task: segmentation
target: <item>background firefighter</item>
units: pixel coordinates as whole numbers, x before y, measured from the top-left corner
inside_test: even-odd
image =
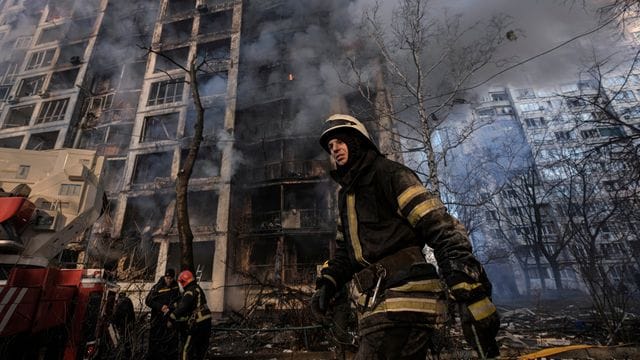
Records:
[[[449,289],[450,298],[459,305],[464,333],[468,343],[481,353],[481,357],[496,357],[498,352],[495,336],[499,328],[499,317],[490,299],[491,286],[480,263],[473,256],[465,228],[447,212],[439,198],[426,189],[415,174],[403,165],[385,158],[380,154],[362,123],[352,116],[336,114],[326,120],[326,129],[320,137],[320,143],[335,161],[337,169],[331,175],[341,186],[339,193],[339,216],[336,253],[317,281],[317,290],[310,303],[315,313],[324,314],[337,290],[352,279],[360,292],[358,318],[360,346],[355,359],[424,359],[438,335],[438,330],[447,318],[447,293],[439,278],[441,276]],[[440,272],[431,264],[427,263],[421,251],[425,244],[433,248]]]
[[[205,295],[203,291],[196,281],[191,271],[187,270],[181,272],[178,278],[178,282],[184,291],[180,300],[175,309],[170,315],[171,322],[186,321],[186,334],[183,334],[182,339],[180,359],[199,360],[204,359],[207,352],[211,334],[211,313],[207,305]]]
[[[132,349],[133,331],[135,319],[135,315],[133,303],[125,292],[120,292],[118,296],[111,320],[118,332],[119,338],[119,350],[116,358],[129,359],[132,353]]]
[[[145,304],[151,308],[151,321],[149,335],[149,344],[148,359],[176,359],[178,354],[178,334],[174,326],[168,326],[168,310],[180,299],[180,293],[178,285],[175,279],[175,271],[172,269],[168,269],[165,274],[151,289],[145,300]]]

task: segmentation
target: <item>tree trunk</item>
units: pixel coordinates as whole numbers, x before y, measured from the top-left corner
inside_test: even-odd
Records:
[[[556,261],[550,260],[548,258],[549,265],[552,271],[555,283],[556,289],[557,290],[562,290],[563,288],[559,266],[559,265]]]
[[[189,221],[188,202],[188,185],[203,137],[204,109],[200,100],[197,78],[197,70],[194,59],[191,63],[189,69],[189,84],[195,107],[196,113],[196,118],[194,136],[189,144],[188,153],[184,162],[181,166],[176,179],[176,209],[177,223],[181,254],[180,259],[180,264],[181,270],[188,270],[195,271],[193,256],[193,235]]]

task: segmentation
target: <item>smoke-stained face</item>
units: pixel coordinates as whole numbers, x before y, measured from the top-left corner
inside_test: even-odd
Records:
[[[327,145],[331,156],[339,166],[344,166],[348,162],[349,150],[347,144],[341,140],[336,138],[334,138],[329,140],[328,145]]]

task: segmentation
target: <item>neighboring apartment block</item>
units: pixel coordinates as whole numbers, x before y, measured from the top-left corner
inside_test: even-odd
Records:
[[[486,100],[475,109],[475,116],[500,119],[506,110],[522,127],[521,141],[526,144],[528,156],[513,168],[511,178],[504,179],[504,188],[487,209],[478,237],[496,246],[506,248],[511,252],[511,267],[520,292],[543,287],[550,289],[557,288],[557,276],[563,288],[585,290],[584,276],[586,269],[582,267],[587,259],[597,265],[611,280],[634,284],[636,275],[640,272],[637,261],[638,251],[638,217],[627,215],[633,213],[637,202],[637,180],[625,176],[631,172],[627,145],[637,146],[637,125],[640,120],[640,92],[640,76],[635,73],[618,73],[614,75],[550,87],[532,87],[491,92]]]

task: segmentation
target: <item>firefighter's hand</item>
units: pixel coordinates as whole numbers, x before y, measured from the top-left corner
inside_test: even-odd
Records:
[[[165,305],[163,305],[161,309],[161,312],[166,315],[170,310],[169,306]]]
[[[489,359],[499,356],[499,347],[495,339],[500,327],[500,319],[495,307],[489,298],[486,297],[476,302],[470,304],[458,303],[459,312],[463,331],[467,343],[475,349],[480,357]]]
[[[491,296],[490,284],[483,283],[462,272],[455,271],[445,279],[449,290],[449,294],[452,300],[458,303],[473,303],[483,298]]]
[[[317,284],[317,290],[313,295],[311,299],[311,309],[315,316],[319,318],[324,317],[329,307],[332,300],[336,293],[336,289],[334,285],[329,281],[319,281]]]

